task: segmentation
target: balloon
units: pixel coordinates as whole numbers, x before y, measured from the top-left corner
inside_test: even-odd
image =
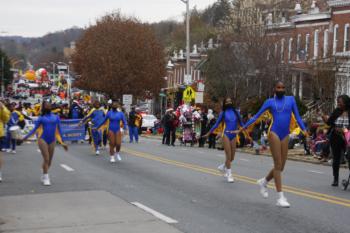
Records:
[[[27,71],[26,71],[24,75],[27,80],[31,81],[35,81],[36,77],[35,71],[33,70],[29,70]]]

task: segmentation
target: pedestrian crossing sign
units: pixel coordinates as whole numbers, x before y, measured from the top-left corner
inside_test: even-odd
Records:
[[[190,87],[190,86],[186,88],[183,93],[183,99],[185,103],[189,103],[193,100],[194,100],[196,96],[196,92],[194,91],[192,87]]]

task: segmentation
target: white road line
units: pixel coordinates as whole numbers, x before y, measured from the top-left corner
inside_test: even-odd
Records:
[[[223,158],[225,156],[222,154],[216,154],[217,157]]]
[[[162,214],[142,204],[138,202],[132,202],[130,203],[145,211],[151,214],[157,218],[169,224],[172,224],[177,223],[179,222]]]
[[[308,170],[308,172],[313,173],[319,174],[323,174],[325,173],[320,171],[314,170]]]
[[[70,172],[74,171],[74,169],[70,167],[69,166],[64,164],[60,164],[61,167]]]
[[[248,162],[251,160],[246,159],[242,159],[242,158],[238,160]]]
[[[197,149],[197,153],[201,154],[205,154],[204,153],[203,151],[198,151]]]
[[[182,148],[183,151],[187,151],[189,149]]]

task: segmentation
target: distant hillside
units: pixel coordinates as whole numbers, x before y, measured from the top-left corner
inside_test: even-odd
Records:
[[[15,36],[4,37],[0,37],[0,45],[3,50],[7,53],[10,58],[18,59],[22,59],[33,64],[36,68],[45,66],[44,62],[51,62],[64,61],[63,51],[64,47],[69,47],[70,42],[79,40],[82,35],[84,30],[80,28],[72,28],[66,30],[48,34],[42,37],[38,38],[30,38]]]

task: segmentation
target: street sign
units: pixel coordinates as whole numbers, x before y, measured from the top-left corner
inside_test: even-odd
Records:
[[[205,84],[201,81],[199,81],[197,85],[197,91],[200,92],[204,92],[205,86]]]
[[[192,83],[192,75],[186,75],[185,73],[184,78],[184,82],[187,86],[188,85]]]
[[[196,93],[193,89],[193,88],[189,86],[189,87],[186,88],[183,93],[183,98],[184,102],[189,103],[196,98]]]
[[[195,103],[199,103],[200,104],[204,103],[204,92],[196,92]]]
[[[57,70],[67,70],[68,68],[68,66],[64,65],[57,65]]]
[[[123,95],[123,104],[126,105],[132,105],[132,95]]]

